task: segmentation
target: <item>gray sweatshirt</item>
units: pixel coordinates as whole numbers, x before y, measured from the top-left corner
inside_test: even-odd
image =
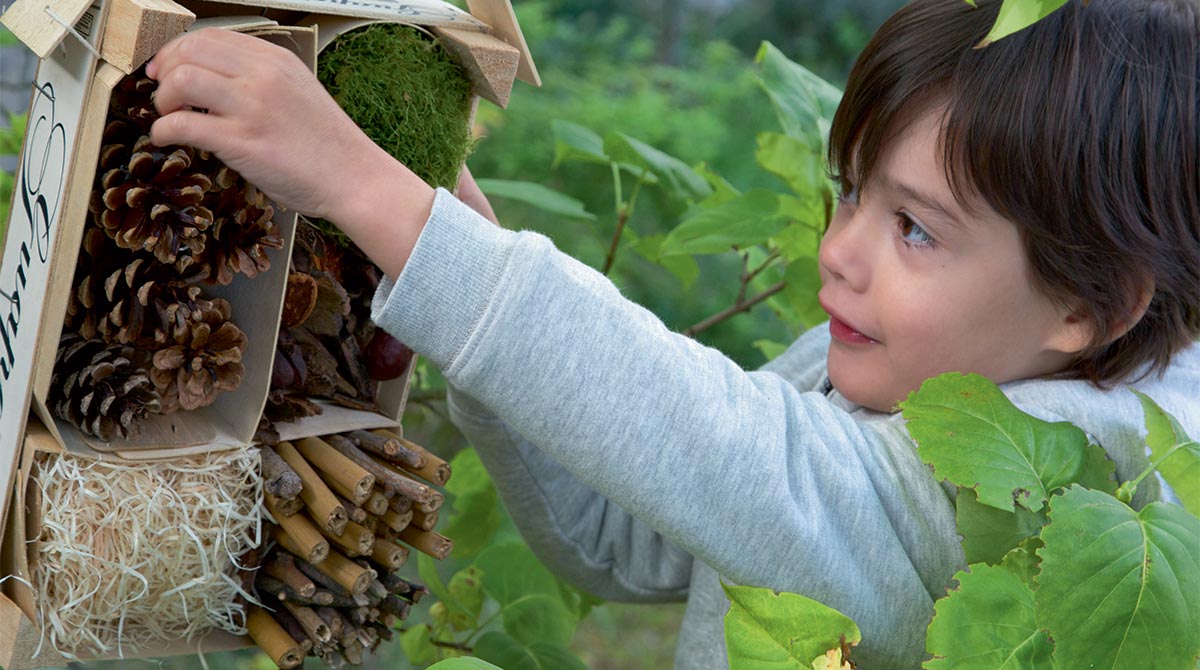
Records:
[[[680,670],[727,668],[722,619],[729,606],[718,580],[799,593],[834,607],[856,621],[865,639],[855,655],[863,669],[916,668],[924,657],[924,637],[935,599],[944,595],[955,571],[964,567],[951,495],[920,460],[899,416],[857,407],[826,386],[827,328],[814,328],[760,371],[747,372],[715,350],[672,332],[649,311],[624,299],[609,280],[559,251],[544,236],[500,230],[440,189],[429,220],[401,276],[382,284],[375,298],[373,319],[440,368],[452,386],[451,415],[478,451],[524,537],[549,569],[603,599],[638,602],[688,601],[674,666]],[[1128,390],[1100,391],[1080,381],[1013,382],[1003,389],[1022,409],[1046,419],[1076,422],[1106,447],[1123,480],[1144,468],[1141,405]],[[1180,353],[1165,377],[1137,384],[1197,436],[1200,429],[1200,346]],[[1149,478],[1138,495],[1142,503],[1160,495],[1156,482]]]

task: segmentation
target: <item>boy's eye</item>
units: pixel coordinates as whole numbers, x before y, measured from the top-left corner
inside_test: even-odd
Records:
[[[897,223],[899,232],[902,240],[907,246],[932,247],[935,241],[915,219],[905,212],[901,211],[897,213],[898,219]]]

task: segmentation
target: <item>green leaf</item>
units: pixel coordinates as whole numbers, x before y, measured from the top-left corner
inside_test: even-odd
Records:
[[[452,497],[452,514],[441,532],[455,540],[451,555],[457,559],[471,559],[492,541],[503,517],[499,497],[491,480],[474,449],[463,449],[451,460],[451,468],[454,475],[445,488]]]
[[[1004,0],[996,19],[990,31],[978,46],[983,47],[1029,26],[1047,16],[1065,4],[1068,0]]]
[[[823,146],[824,138],[828,136],[829,126],[842,95],[841,91],[802,66],[790,60],[770,42],[763,42],[754,60],[760,66],[758,81],[773,102],[781,128],[787,135],[810,140],[812,146]]]
[[[672,196],[685,201],[699,201],[711,195],[713,190],[704,177],[680,160],[638,140],[618,132],[614,132],[607,135],[604,140],[604,150],[617,162],[634,166],[636,175],[645,171],[658,177],[659,183]]]
[[[577,619],[563,601],[560,595],[550,596],[539,594],[532,594],[507,604],[504,608],[502,616],[504,630],[516,640],[528,644],[543,641],[561,645],[568,645],[574,633]]]
[[[1016,500],[1030,510],[1040,510],[1052,491],[1075,481],[1089,468],[1087,461],[1094,454],[1086,449],[1088,441],[1082,430],[1067,422],[1049,423],[1022,412],[990,380],[976,374],[947,373],[926,381],[900,405],[910,433],[919,446],[919,456],[934,468],[936,474],[960,487],[976,489],[980,503],[1012,511]]]
[[[763,242],[783,229],[787,222],[779,213],[779,200],[774,192],[756,188],[734,199],[712,208],[696,207],[667,235],[660,252],[664,256],[679,254],[710,254],[726,252],[735,247],[745,247]]]
[[[483,575],[481,570],[473,565],[456,573],[448,583],[448,590],[456,606],[460,607],[474,621],[479,615],[482,609],[483,602],[482,579]]]
[[[480,637],[474,648],[474,654],[507,670],[587,670],[582,661],[563,646],[544,642],[538,642],[526,645],[501,632],[489,632]]]
[[[709,207],[721,204],[737,197],[741,192],[728,181],[705,164],[701,163],[694,168],[695,172],[701,176],[712,189],[712,193],[698,204]]]
[[[756,160],[762,168],[780,178],[798,195],[807,196],[821,192],[826,187],[826,179],[823,156],[819,144],[815,147],[806,139],[778,133],[765,132],[758,135],[757,140]]]
[[[1150,503],[1138,513],[1106,494],[1075,486],[1050,501],[1050,524],[1041,532],[1045,547],[1038,552],[1042,560],[1036,595],[1036,618],[1054,640],[1056,660],[1087,659],[1087,667],[1140,669],[1148,667],[1177,668],[1191,667],[1200,649],[1200,521],[1181,507],[1163,502]]]
[[[1001,565],[1022,580],[1025,585],[1032,590],[1036,589],[1036,576],[1040,567],[1040,560],[1036,552],[1045,545],[1040,537],[1028,537],[1002,558]]]
[[[747,586],[730,586],[723,582],[722,587],[732,603],[724,623],[730,670],[772,670],[811,669],[812,661],[830,649],[837,648],[842,638],[853,646],[861,642],[861,633],[853,621],[839,612],[816,601],[796,594],[775,592],[769,589]]]
[[[1018,504],[1014,511],[1007,511],[979,503],[975,492],[970,489],[959,489],[956,501],[956,522],[961,536],[965,557],[968,564],[983,562],[994,564],[999,562],[1024,539],[1037,535],[1047,520],[1044,511],[1034,512]]]
[[[418,555],[418,573],[420,578],[424,583],[433,597],[440,601],[444,602],[451,599],[449,591],[445,585],[438,572],[438,568],[437,564],[433,558],[423,553]]]
[[[783,303],[789,315],[788,322],[799,322],[808,328],[823,322],[828,318],[817,298],[820,287],[820,277],[816,257],[801,257],[793,260],[787,264],[784,273],[785,288],[776,297]]]
[[[787,343],[781,343],[763,339],[753,341],[753,346],[761,352],[768,361],[773,360],[786,351],[790,345]]]
[[[537,559],[527,546],[519,542],[509,542],[489,547],[481,553],[474,563],[483,571],[483,587],[485,592],[503,606],[529,595],[537,594],[560,598],[556,579]]]
[[[481,191],[487,196],[511,199],[536,207],[546,212],[573,219],[588,220],[595,220],[596,216],[587,210],[581,201],[537,183],[522,181],[491,179],[480,178],[476,180]]]
[[[661,247],[667,236],[666,234],[658,234],[640,238],[637,242],[630,245],[633,250],[647,260],[662,266],[672,273],[680,282],[684,290],[689,289],[698,277],[700,272],[698,264],[691,255],[678,255],[662,256]]]
[[[551,125],[556,144],[553,164],[554,168],[566,161],[572,160],[603,164],[607,164],[612,161],[604,151],[602,138],[595,132],[583,126],[565,120],[552,120]]]
[[[430,666],[425,670],[503,670],[502,668],[477,658],[471,657],[463,657],[443,660]]]
[[[793,220],[777,234],[770,239],[769,243],[780,251],[782,258],[789,262],[802,258],[809,258],[814,259],[818,256],[821,234],[819,230],[805,223],[798,223]],[[781,198],[781,211],[790,218],[790,209],[787,204],[788,198]]]
[[[1111,495],[1115,494],[1118,484],[1116,474],[1116,466],[1108,457],[1107,452],[1100,446],[1089,443],[1085,449],[1084,467],[1075,482],[1088,488],[1107,493]]]
[[[1157,464],[1157,470],[1172,488],[1185,508],[1195,515],[1200,516],[1200,445],[1190,439],[1176,419],[1143,393],[1133,391],[1138,397],[1143,407],[1147,432],[1146,440],[1151,452],[1151,460]],[[1186,445],[1165,459],[1160,461],[1175,445]]]
[[[433,661],[436,655],[436,648],[430,639],[431,629],[428,625],[415,625],[400,634],[400,646],[409,662],[416,666],[421,666]]]
[[[1034,593],[1019,577],[1003,567],[977,564],[954,575],[960,586],[935,603],[935,615],[927,631],[927,650],[935,657],[923,665],[928,670],[975,670],[979,668],[1002,670],[1050,670],[1053,647],[1045,631],[1039,629],[1035,617]]]

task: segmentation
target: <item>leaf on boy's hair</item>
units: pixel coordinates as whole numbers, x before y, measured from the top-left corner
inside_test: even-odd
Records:
[[[1012,512],[1017,501],[1030,510],[1040,510],[1053,490],[1074,482],[1095,467],[1088,463],[1096,454],[1088,449],[1088,440],[1083,431],[1068,422],[1047,422],[1027,414],[1016,407],[993,382],[978,374],[947,373],[927,380],[900,405],[910,433],[918,445],[920,459],[933,466],[936,475],[960,487],[975,489],[980,503]]]
[[[1136,512],[1110,495],[1075,486],[1050,500],[1050,522],[1040,535],[1045,545],[1038,553],[1042,560],[1036,595],[1036,619],[1055,641],[1057,659],[1087,659],[1090,667],[1125,668],[1161,667],[1166,668],[1192,667],[1200,649],[1200,556],[1196,542],[1200,535],[1200,520],[1177,505],[1157,501]]]
[[[983,48],[996,41],[1021,30],[1044,18],[1065,4],[1068,0],[1004,0],[993,26],[987,35],[976,48]]]
[[[765,668],[810,668],[816,658],[822,657],[831,649],[842,649],[843,643],[852,646],[861,642],[861,632],[852,620],[834,609],[798,594],[774,592],[770,589],[748,586],[731,586],[722,582],[722,587],[732,604],[725,618],[725,635],[730,670],[761,670]]]
[[[962,537],[962,542],[965,558],[968,564],[983,562],[994,564],[999,562],[1022,541],[1038,534],[1047,520],[1044,511],[1032,511],[1018,504],[1012,512],[979,503],[975,491],[968,489],[959,489],[956,501],[956,524]]]
[[[1019,577],[1003,567],[975,564],[954,576],[959,586],[935,604],[935,615],[927,630],[926,649],[935,656],[922,666],[928,670],[974,670],[978,668],[991,668],[1011,670],[1050,670],[1053,645],[1036,621],[1034,592]]]
[[[1143,408],[1147,433],[1146,441],[1151,451],[1151,458],[1157,465],[1157,470],[1173,489],[1183,506],[1193,514],[1200,516],[1200,444],[1190,439],[1177,420],[1146,395],[1137,391],[1132,391],[1138,396]],[[1182,445],[1177,451],[1160,462],[1176,445]]]

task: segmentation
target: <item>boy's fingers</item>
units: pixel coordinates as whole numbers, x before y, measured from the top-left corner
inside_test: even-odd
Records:
[[[257,38],[227,30],[209,28],[177,37],[161,49],[147,65],[147,75],[156,79],[166,76],[179,65],[186,63],[199,66],[228,77],[234,77],[244,72],[248,66],[257,60],[257,54],[269,43]]]
[[[154,122],[150,131],[150,141],[157,146],[178,145],[187,145],[221,154],[225,147],[214,145],[215,138],[220,138],[226,142],[234,142],[232,123],[226,119],[218,116],[189,110],[179,110],[163,116]]]
[[[187,107],[200,108],[219,114],[224,114],[237,104],[230,98],[235,94],[235,84],[230,78],[199,66],[184,63],[167,72],[159,81],[159,86],[154,95],[154,105],[162,116]]]

